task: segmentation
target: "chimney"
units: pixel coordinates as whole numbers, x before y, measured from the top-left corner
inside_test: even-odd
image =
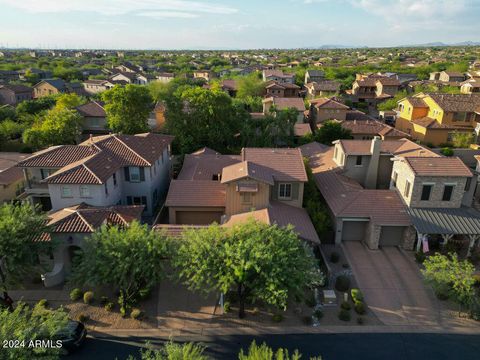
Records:
[[[365,187],[369,189],[375,189],[377,184],[378,171],[379,165],[380,153],[382,141],[379,136],[375,136],[371,141],[370,152],[371,156],[366,175],[365,183]]]

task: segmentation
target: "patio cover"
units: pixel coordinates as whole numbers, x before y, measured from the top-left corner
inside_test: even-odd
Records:
[[[456,235],[480,235],[480,213],[472,208],[462,207],[460,208],[410,208],[407,210],[411,218],[412,222],[418,233],[425,234]]]

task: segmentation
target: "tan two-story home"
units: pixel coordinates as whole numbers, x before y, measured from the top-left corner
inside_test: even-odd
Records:
[[[183,167],[177,179],[172,181],[166,201],[169,211],[169,220],[170,224],[193,225],[205,225],[215,222],[225,225],[245,221],[250,217],[271,224],[275,223],[281,226],[293,225],[303,239],[315,242],[319,240],[308,215],[302,207],[304,186],[307,178],[300,149],[244,148],[239,155],[221,155],[209,149],[186,155]]]

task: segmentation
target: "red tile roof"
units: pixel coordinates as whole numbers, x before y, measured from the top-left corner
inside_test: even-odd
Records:
[[[349,107],[339,102],[329,98],[320,98],[318,99],[309,100],[311,101],[309,102],[317,108],[340,109],[342,109],[346,110],[350,109]]]
[[[448,176],[469,177],[473,176],[471,171],[463,162],[460,158],[456,157],[407,157],[405,160],[415,174],[421,176]]]
[[[79,114],[85,117],[99,117],[104,118],[106,117],[106,113],[104,107],[104,103],[102,102],[92,101],[85,104],[81,105],[76,108]]]
[[[88,184],[102,184],[119,168],[125,166],[152,166],[155,161],[162,156],[163,152],[173,139],[171,136],[150,133],[134,135],[109,135],[93,137],[79,145],[67,145],[50,148],[40,152],[19,163],[18,166],[25,167],[61,168],[44,181],[51,183]]]
[[[50,214],[48,224],[51,228],[51,233],[91,233],[103,225],[114,225],[122,227],[126,226],[134,220],[140,220],[144,206],[122,206],[118,205],[107,207],[93,207],[83,203],[60,210]],[[49,237],[44,236],[41,240],[49,240]]]
[[[275,181],[297,181],[304,182],[308,181],[300,149],[296,148],[244,148],[242,151],[242,159],[262,166],[265,169],[269,169]]]
[[[245,178],[249,178],[257,180],[266,183],[270,185],[274,185],[274,181],[271,169],[263,167],[263,166],[252,162],[246,161],[242,161],[242,162],[228,166],[223,168],[222,172],[221,183],[228,183],[240,179]]]
[[[218,181],[206,180],[172,180],[170,186],[165,204],[165,206],[172,207],[225,207],[225,202],[226,186]]]
[[[273,200],[270,205],[266,208],[249,212],[237,214],[227,217],[222,226],[229,227],[248,221],[249,217],[267,224],[276,224],[280,227],[286,227],[290,225],[294,226],[294,231],[303,239],[319,244],[320,240],[317,234],[308,214],[305,209],[284,204]]]

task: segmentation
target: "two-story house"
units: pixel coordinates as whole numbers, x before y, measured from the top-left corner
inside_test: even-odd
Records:
[[[193,74],[194,79],[203,79],[208,82],[209,82],[216,77],[215,73],[209,70],[201,70],[197,71],[194,71]]]
[[[24,177],[21,169],[15,166],[20,161],[31,155],[14,152],[0,152],[0,204],[14,200],[24,191]]]
[[[263,114],[265,115],[269,114],[272,110],[279,111],[289,109],[296,109],[298,113],[297,118],[297,123],[303,123],[305,118],[305,106],[303,98],[297,97],[284,98],[280,97],[269,97],[262,100],[263,108]]]
[[[465,94],[480,93],[480,79],[478,78],[471,78],[461,83],[461,93]]]
[[[177,179],[172,180],[166,202],[169,209],[169,224],[204,225],[216,222],[228,226],[239,221],[245,221],[251,216],[258,220],[281,226],[292,224],[301,237],[312,242],[318,242],[318,237],[306,212],[302,207],[303,199],[304,183],[308,181],[300,149],[243,148],[240,155],[223,155],[207,149],[185,156],[183,167]]]
[[[84,89],[82,84],[76,83],[68,83],[61,79],[44,79],[38,83],[33,86],[33,98],[38,98],[57,94],[66,93],[75,93],[79,95],[84,95],[85,93]]]
[[[437,242],[445,244],[452,239],[465,244],[468,249],[467,255],[471,253],[480,238],[480,213],[471,207],[477,186],[477,174],[472,172],[458,157],[409,157],[407,158],[395,158],[392,172],[391,189],[395,189],[407,206],[412,222],[417,234],[417,251],[421,248],[423,242]]]
[[[92,101],[76,107],[76,111],[82,116],[81,124],[83,136],[93,134],[93,135],[104,134],[108,134],[109,130],[107,126],[106,113],[104,107],[104,103],[100,101]]]
[[[357,78],[353,83],[351,90],[347,90],[347,94],[349,94],[352,101],[355,102],[366,102],[370,104],[375,104],[383,100],[393,97],[399,89],[400,83],[397,79],[381,75],[371,74],[373,75],[365,75],[357,74]]]
[[[320,70],[314,70],[310,69],[305,72],[304,85],[305,83],[305,85],[309,83],[316,82],[321,82],[324,80],[325,76],[325,75],[324,71]]]
[[[324,97],[330,97],[338,94],[340,90],[341,85],[339,82],[330,80],[325,80],[321,81],[318,81],[307,83],[304,85],[307,92],[307,97],[311,98]]]
[[[282,70],[274,70],[266,69],[268,70],[263,70],[262,75],[263,81],[265,82],[270,81],[274,81],[282,83],[287,83],[294,84],[295,82],[295,75],[293,74],[284,73]]]
[[[411,135],[412,138],[436,145],[452,142],[453,133],[458,132],[473,133],[480,119],[480,94],[458,94],[420,93],[410,97],[405,98],[399,101],[397,110],[398,114],[395,127]]]
[[[334,147],[329,147],[316,143],[307,144],[301,147],[303,155],[309,158],[316,184],[329,208],[335,231],[335,244],[345,241],[363,241],[372,249],[384,246],[401,246],[407,249],[413,249],[416,242],[418,250],[427,238],[433,241],[439,238],[444,242],[453,238],[465,240],[471,250],[480,236],[480,214],[471,207],[477,182],[476,177],[466,165],[457,157],[444,157],[406,139],[382,141],[377,137],[370,141],[356,140],[337,140]]]
[[[265,97],[279,97],[283,98],[294,97],[299,97],[300,87],[295,84],[287,83],[283,83],[276,81],[268,81],[265,86]]]
[[[91,95],[103,92],[110,89],[114,87],[114,83],[107,80],[104,80],[93,79],[89,80],[84,80],[83,85],[84,89],[87,94]]]
[[[27,86],[21,85],[16,85],[9,84],[5,85],[0,85],[0,105],[10,105],[14,106],[23,101],[30,100],[32,99],[32,92],[33,92],[32,88]]]
[[[330,98],[317,98],[309,101],[310,105],[309,110],[309,118],[312,123],[315,124],[324,122],[328,120],[346,120],[347,113],[350,109],[347,105],[340,103],[340,102]]]
[[[173,138],[165,135],[147,133],[134,135],[109,135],[93,137],[78,145],[67,145],[52,147],[35,154],[17,165],[24,169],[26,187],[25,191],[32,204],[40,203],[45,210],[57,210],[82,203],[94,206],[109,206],[118,204],[129,205],[144,205],[144,216],[152,216],[156,206],[167,191],[171,174],[170,145]]]
[[[434,72],[430,73],[429,81],[430,80],[434,80],[442,82],[461,82],[465,80],[465,76],[464,74],[460,72],[450,71],[442,71],[440,72]]]

